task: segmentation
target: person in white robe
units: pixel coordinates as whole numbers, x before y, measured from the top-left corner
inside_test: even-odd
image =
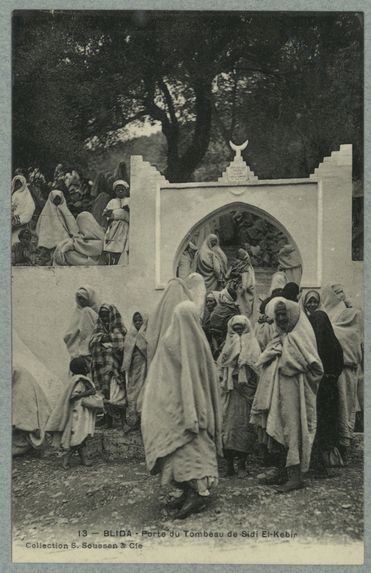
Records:
[[[106,259],[106,264],[111,265],[124,264],[128,264],[129,248],[129,236],[130,214],[129,206],[130,202],[129,195],[129,186],[127,182],[123,180],[116,180],[113,185],[113,190],[116,196],[115,198],[110,200],[106,206],[103,212],[108,221],[108,225],[105,235],[103,248]]]
[[[22,175],[16,175],[12,181],[11,189],[12,193],[11,200],[11,208],[12,240],[12,245],[18,241],[18,235],[21,230],[25,229],[32,219],[35,209],[35,204],[30,191],[28,188],[26,178]]]

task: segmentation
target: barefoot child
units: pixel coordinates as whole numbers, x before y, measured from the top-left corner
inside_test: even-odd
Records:
[[[66,452],[63,461],[63,467],[67,470],[70,466],[72,456],[76,450],[79,454],[82,465],[90,466],[91,462],[87,459],[86,452],[86,438],[94,435],[95,421],[97,411],[103,410],[103,399],[96,391],[94,384],[87,376],[88,370],[84,357],[78,357],[71,360],[70,365],[70,370],[72,374],[72,380],[62,395],[60,400],[54,409],[47,423],[46,431],[55,434],[56,440],[61,447]]]

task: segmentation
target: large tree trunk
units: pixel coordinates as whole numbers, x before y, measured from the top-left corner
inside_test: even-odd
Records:
[[[193,173],[202,160],[207,151],[209,145],[211,132],[212,111],[211,90],[211,82],[200,78],[194,86],[195,96],[195,114],[196,116],[192,141],[182,156],[178,156],[178,146],[176,145],[174,153],[174,143],[180,133],[173,133],[172,129],[169,130],[169,126],[163,126],[163,132],[167,140],[168,146],[168,163],[165,175],[170,182],[184,182],[192,180]]]

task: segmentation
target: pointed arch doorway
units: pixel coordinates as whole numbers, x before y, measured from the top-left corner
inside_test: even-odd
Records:
[[[230,265],[237,254],[238,249],[242,247],[249,252],[255,270],[256,280],[256,288],[258,295],[265,295],[269,290],[272,274],[276,271],[278,262],[278,252],[283,245],[290,243],[300,252],[294,239],[283,225],[266,211],[245,203],[233,202],[213,211],[192,226],[179,245],[174,258],[174,274],[178,270],[179,260],[189,241],[195,244],[199,249],[208,235],[212,233],[218,235],[221,247],[227,256]]]

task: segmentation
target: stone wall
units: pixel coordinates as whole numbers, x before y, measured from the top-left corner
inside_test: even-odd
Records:
[[[96,290],[102,302],[108,302],[116,305],[122,314],[125,324],[129,326],[131,316],[138,308],[149,313],[162,293],[150,288],[150,264],[146,270],[138,276],[134,275],[129,267],[56,267],[14,267],[12,271],[12,323],[18,335],[30,349],[47,367],[50,371],[65,379],[67,375],[69,356],[62,340],[73,311],[76,291],[80,286],[89,285]]]
[[[131,158],[131,197],[130,262],[128,266],[62,267],[12,267],[12,312],[13,326],[22,340],[39,359],[53,372],[64,379],[67,375],[69,358],[62,339],[74,307],[74,296],[78,286],[89,285],[97,290],[101,300],[115,304],[120,309],[127,327],[135,310],[152,311],[167,282],[174,274],[177,257],[189,232],[203,220],[229,205],[249,206],[252,212],[264,215],[287,233],[300,252],[303,262],[303,285],[307,287],[319,287],[329,281],[342,282],[357,305],[362,306],[363,278],[363,263],[351,261],[352,189],[352,158],[350,145],[345,145],[326,159],[308,179],[259,180],[237,155],[218,182],[171,184],[154,168],[137,155]]]

